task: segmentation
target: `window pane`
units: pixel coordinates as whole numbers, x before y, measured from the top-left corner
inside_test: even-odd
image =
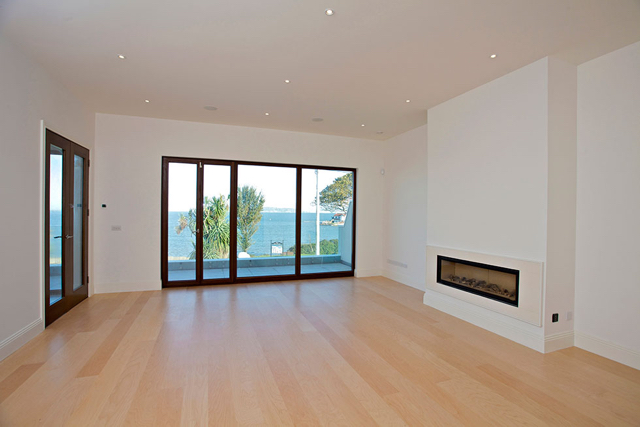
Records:
[[[237,277],[243,277],[286,275],[294,275],[295,271],[296,189],[296,168],[238,165],[238,203],[237,214],[238,252]]]
[[[62,299],[62,267],[63,247],[64,237],[62,236],[63,226],[62,202],[63,188],[63,159],[64,151],[60,148],[53,145],[50,146],[49,205],[49,216],[50,220],[49,227],[49,242],[50,246],[49,255],[49,277],[50,297],[49,304],[52,305],[56,302]]]
[[[352,243],[353,217],[352,210],[353,188],[353,173],[345,171],[302,169],[302,176],[301,274],[307,274],[320,273],[352,270]]]
[[[230,166],[214,165],[204,165],[203,208],[203,279],[220,279],[229,277],[230,222],[229,215],[230,173]]]
[[[197,164],[175,163],[169,163],[168,214],[168,281],[196,280],[196,243],[195,239],[196,225],[195,219],[196,215],[197,189]]]

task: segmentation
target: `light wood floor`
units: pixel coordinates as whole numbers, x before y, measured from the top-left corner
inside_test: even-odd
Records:
[[[506,426],[525,425],[640,425],[640,372],[575,348],[543,355],[423,305],[421,292],[382,278],[348,279],[177,289],[153,292],[98,295],[86,300],[17,352],[0,363],[0,426],[66,425],[79,426],[277,425],[343,425],[347,426],[438,425]]]

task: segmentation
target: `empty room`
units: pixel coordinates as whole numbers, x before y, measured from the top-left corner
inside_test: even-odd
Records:
[[[497,426],[640,426],[640,0],[498,0],[186,1],[0,0],[0,427],[61,426]]]

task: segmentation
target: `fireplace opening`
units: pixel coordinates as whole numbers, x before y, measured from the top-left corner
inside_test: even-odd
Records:
[[[519,274],[519,270],[512,269],[437,255],[437,282],[441,284],[498,301],[518,307]]]

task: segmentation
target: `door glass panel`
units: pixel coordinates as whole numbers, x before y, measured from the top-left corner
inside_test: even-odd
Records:
[[[238,165],[237,232],[237,252],[237,277],[251,277],[295,274],[296,206],[296,168],[244,165]]]
[[[49,304],[52,305],[56,302],[62,299],[62,270],[63,246],[64,238],[62,234],[63,230],[62,198],[63,192],[63,163],[64,151],[60,148],[52,145],[50,146],[49,191],[49,256],[49,281],[50,295]]]
[[[84,160],[81,156],[74,155],[74,171],[73,194],[73,289],[74,291],[83,286],[83,244],[84,240],[83,235],[83,206],[84,184]]]
[[[229,212],[230,178],[231,166],[217,165],[204,165],[203,206],[203,228],[202,232],[203,246],[203,280],[229,278],[230,223]],[[188,218],[190,222],[195,221],[195,216]]]
[[[353,173],[349,171],[302,169],[302,215],[301,238],[301,274],[307,274],[346,271],[352,271],[352,246],[353,216],[352,211],[353,189]]]
[[[196,229],[197,181],[197,164],[177,163],[169,163],[168,206],[168,281],[196,280],[196,242],[195,235]]]

